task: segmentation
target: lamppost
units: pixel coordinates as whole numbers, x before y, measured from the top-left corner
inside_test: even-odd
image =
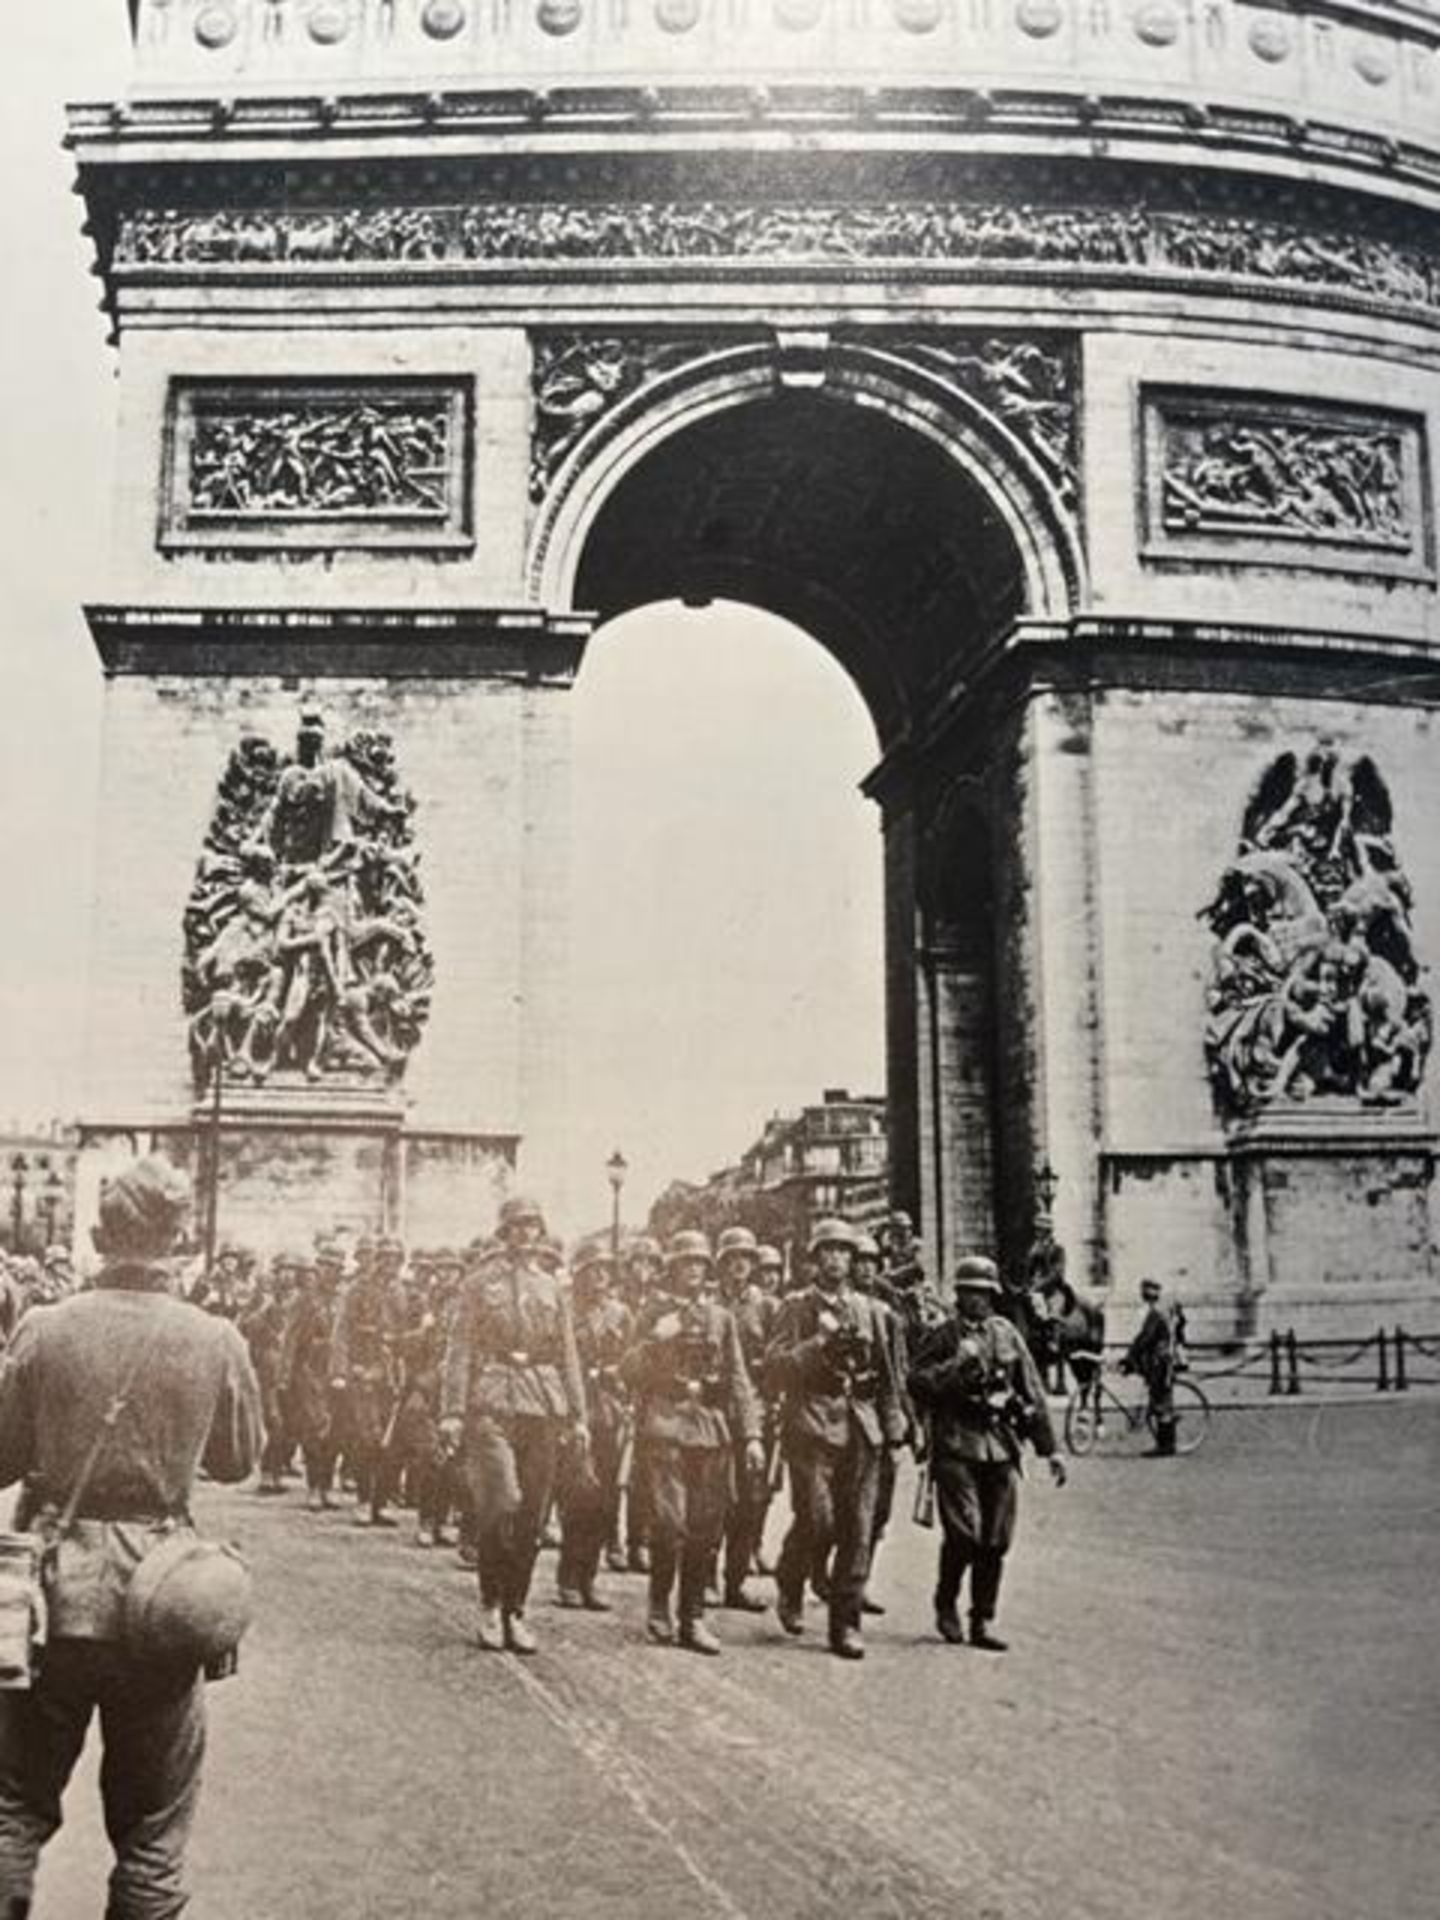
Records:
[[[1037,1204],[1037,1233],[1049,1238],[1053,1235],[1053,1209],[1055,1197],[1060,1181],[1046,1157],[1035,1174],[1034,1181]]]
[[[44,1192],[39,1204],[45,1222],[45,1246],[48,1250],[56,1238],[56,1216],[64,1194],[65,1182],[58,1170],[52,1168],[45,1183]]]
[[[12,1250],[17,1254],[23,1251],[24,1192],[27,1181],[28,1162],[24,1153],[16,1153],[11,1160],[12,1183],[11,1200]]]
[[[620,1249],[621,1215],[621,1195],[629,1165],[618,1147],[606,1162],[606,1170],[612,1193],[611,1242],[612,1257],[618,1264]]]

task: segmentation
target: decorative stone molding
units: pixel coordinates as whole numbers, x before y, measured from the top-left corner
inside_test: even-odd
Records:
[[[264,739],[249,735],[237,745],[221,781],[186,911],[182,995],[197,1090],[213,1082],[217,1071],[233,1083],[359,1086],[397,1082],[428,1018],[434,970],[423,927],[423,900],[413,826],[414,799],[399,785],[391,739],[384,732],[358,731],[336,752],[326,752],[324,719],[312,712],[302,716],[295,755],[285,759]]]
[[[942,333],[906,337],[897,345],[907,357],[938,370],[984,407],[1022,442],[1051,480],[1064,507],[1074,510],[1079,494],[1077,410],[1078,358],[1075,343],[1063,336],[949,335]],[[873,344],[882,344],[884,335],[870,336]]]
[[[468,385],[459,381],[181,381],[171,387],[160,543],[165,550],[203,548],[356,547],[468,546],[470,403]]]
[[[1271,764],[1246,810],[1237,857],[1222,875],[1216,897],[1202,912],[1216,939],[1205,1046],[1217,1106],[1229,1118],[1244,1118],[1279,1104],[1336,1098],[1380,1107],[1413,1100],[1420,1089],[1432,1039],[1432,1008],[1412,942],[1412,890],[1395,850],[1391,796],[1374,762],[1364,755],[1350,759],[1324,742],[1300,757],[1290,751]]]
[[[147,210],[126,214],[120,222],[112,264],[124,273],[163,267],[194,270],[285,265],[294,268],[474,265],[518,270],[544,264],[699,265],[771,263],[850,272],[895,264],[1012,276],[1103,272],[1125,282],[1154,280],[1275,298],[1278,292],[1348,305],[1367,303],[1440,315],[1440,253],[1331,228],[1219,213],[1154,211],[1135,204],[1106,208],[940,201],[818,205],[664,201],[569,203],[555,201],[340,210]]]
[[[646,382],[713,349],[715,340],[633,337],[567,332],[534,335],[532,370],[533,422],[529,485],[530,499],[539,503],[571,448],[603,417]]]
[[[1432,541],[1425,478],[1428,466],[1424,421],[1417,415],[1247,394],[1228,395],[1153,388],[1143,394],[1147,552],[1153,557],[1223,558],[1230,563],[1340,568],[1367,573],[1421,575],[1430,568]]]

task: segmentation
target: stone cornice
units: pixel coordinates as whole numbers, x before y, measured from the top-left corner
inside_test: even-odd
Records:
[[[485,679],[565,686],[573,681],[595,622],[587,613],[550,614],[535,608],[493,608],[452,610],[271,608],[247,607],[185,608],[100,604],[85,607],[86,619],[108,677],[164,674],[206,676],[297,674],[333,678],[398,678]]]

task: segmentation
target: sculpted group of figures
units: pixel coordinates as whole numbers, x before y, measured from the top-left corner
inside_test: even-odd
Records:
[[[240,1255],[227,1250],[196,1303],[239,1324],[264,1393],[267,1430],[260,1491],[277,1492],[298,1448],[312,1507],[333,1504],[338,1471],[355,1486],[357,1521],[383,1527],[397,1498],[415,1506],[418,1546],[435,1547],[456,1522],[462,1557],[479,1572],[481,1647],[529,1655],[537,1644],[526,1606],[548,1519],[559,1519],[558,1604],[605,1612],[601,1568],[648,1575],[650,1638],[710,1655],[721,1651],[706,1606],[765,1612],[751,1578],[774,1571],[777,1622],[787,1634],[803,1633],[807,1584],[827,1602],[829,1647],[843,1659],[861,1659],[869,1576],[891,1513],[900,1449],[930,1458],[946,1542],[935,1599],[937,1631],[954,1643],[965,1641],[958,1596],[970,1571],[970,1643],[998,1650],[993,1625],[1023,1443],[1054,1459],[1055,1441],[1038,1372],[1021,1336],[990,1308],[1001,1292],[993,1263],[973,1257],[959,1266],[953,1315],[923,1278],[906,1216],[893,1216],[879,1243],[840,1220],[820,1222],[810,1238],[807,1282],[781,1292],[782,1256],[744,1228],[675,1234],[665,1248],[642,1235],[616,1254],[607,1238],[583,1241],[567,1264],[533,1201],[506,1200],[495,1234],[464,1249],[410,1254],[395,1240],[359,1241],[348,1266],[338,1243],[322,1237],[308,1262],[281,1259],[259,1285],[245,1285]],[[762,1557],[767,1511],[787,1477],[792,1521],[774,1569]]]

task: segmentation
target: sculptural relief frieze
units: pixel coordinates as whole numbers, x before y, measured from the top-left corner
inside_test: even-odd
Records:
[[[557,470],[576,443],[607,413],[651,379],[708,351],[706,341],[569,333],[534,336],[531,386],[534,410],[529,486],[532,502],[543,499]]]
[[[741,204],[702,201],[481,203],[431,207],[384,206],[350,210],[150,209],[129,213],[120,222],[113,258],[116,268],[432,264],[656,263],[769,261],[858,268],[895,262],[978,271],[1020,270],[1048,274],[1104,269],[1126,278],[1228,283],[1271,296],[1284,287],[1337,301],[1440,312],[1440,254],[1360,233],[1257,217],[1131,206],[1095,207],[915,200],[875,204]]]
[[[1238,850],[1202,915],[1216,937],[1204,1047],[1217,1106],[1229,1118],[1246,1117],[1276,1104],[1328,1096],[1385,1106],[1415,1097],[1421,1086],[1434,1031],[1431,1004],[1413,942],[1413,892],[1396,850],[1391,796],[1373,760],[1322,743],[1302,756],[1286,752],[1267,770],[1245,814]]]
[[[1416,416],[1276,399],[1153,393],[1147,394],[1147,495],[1153,552],[1199,542],[1259,561],[1288,557],[1309,566],[1325,559],[1370,567],[1419,568],[1427,562],[1430,539],[1423,478],[1426,466],[1423,422]]]
[[[1078,498],[1077,357],[1072,343],[1063,339],[1001,335],[977,337],[936,333],[904,339],[900,350],[932,367],[966,391],[1022,441],[1051,479],[1064,506],[1073,508]]]
[[[428,1019],[434,968],[425,937],[413,798],[400,784],[390,737],[381,731],[357,730],[337,750],[327,750],[324,718],[309,711],[302,715],[294,755],[285,757],[258,735],[240,740],[223,775],[184,917],[183,1003],[196,1088],[211,1084],[217,1071],[235,1084],[392,1084],[399,1079]]]
[[[374,529],[444,536],[464,529],[468,414],[460,384],[417,386],[384,382],[282,382],[265,385],[181,382],[172,394],[171,455],[165,534],[166,544],[206,544],[240,535],[269,544],[306,532],[313,543],[363,542]]]

